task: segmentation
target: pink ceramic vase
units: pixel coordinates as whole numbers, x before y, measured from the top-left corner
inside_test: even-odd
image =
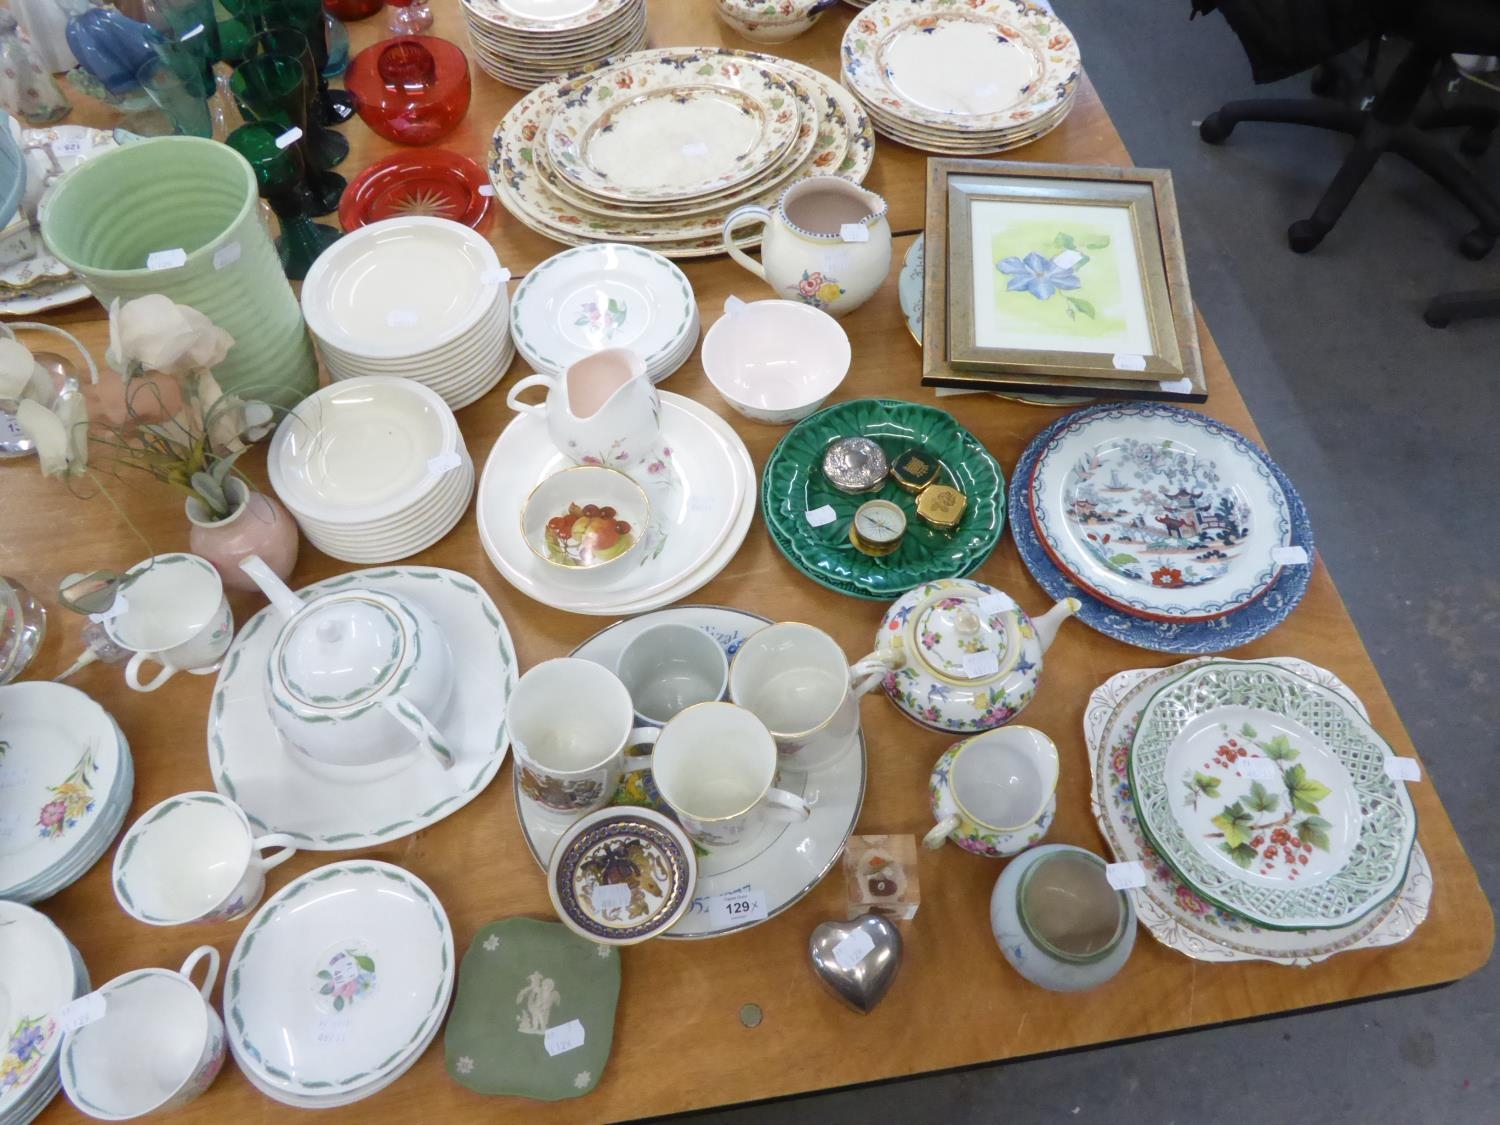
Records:
[[[226,588],[254,592],[259,587],[239,568],[239,561],[252,554],[257,555],[282,579],[286,579],[295,566],[299,543],[299,528],[283,506],[272,496],[253,490],[240,479],[231,477],[226,481],[226,492],[234,507],[228,518],[216,521],[199,499],[189,498],[185,503],[187,516],[192,525],[189,550],[211,562],[219,572]]]

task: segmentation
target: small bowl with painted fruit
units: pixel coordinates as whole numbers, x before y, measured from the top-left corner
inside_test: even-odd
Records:
[[[643,489],[626,474],[604,466],[582,465],[556,472],[535,486],[522,511],[522,535],[533,554],[550,565],[575,572],[596,572],[637,554],[645,537],[650,517],[650,503]]]

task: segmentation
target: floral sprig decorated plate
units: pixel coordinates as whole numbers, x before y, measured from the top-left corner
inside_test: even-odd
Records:
[[[1432,892],[1432,873],[1419,843],[1413,848],[1411,868],[1400,893],[1350,926],[1302,933],[1263,929],[1201,898],[1160,858],[1141,831],[1132,800],[1127,768],[1129,752],[1145,705],[1159,689],[1210,660],[1201,657],[1166,669],[1144,669],[1119,673],[1091,693],[1085,713],[1084,726],[1093,781],[1091,803],[1096,822],[1117,862],[1141,861],[1147,876],[1147,885],[1130,892],[1142,924],[1164,945],[1195,959],[1209,961],[1263,960],[1292,965],[1308,965],[1349,949],[1381,947],[1406,940],[1427,916]],[[1264,660],[1339,693],[1363,714],[1363,705],[1333,673],[1289,657]]]
[[[1416,814],[1404,786],[1385,771],[1393,752],[1358,710],[1340,694],[1272,665],[1211,662],[1162,687],[1146,706],[1127,762],[1132,799],[1145,837],[1182,880],[1204,899],[1267,929],[1304,930],[1349,926],[1397,893],[1405,881],[1416,834]]]
[[[1236,430],[1195,412],[1156,403],[1105,404],[1075,413],[1051,430],[1030,474],[1030,509],[1040,542],[1054,562],[1094,596],[1129,613],[1173,621],[1198,621],[1223,616],[1263,595],[1277,579],[1283,564],[1278,554],[1291,544],[1291,510],[1268,457]]]
[[[65,1034],[57,1016],[64,1005],[89,989],[88,974],[71,943],[45,915],[18,903],[0,901],[0,1121],[20,1123],[32,1121],[48,1104],[60,1089],[58,1056]]]
[[[1037,458],[1055,432],[1070,420],[1071,415],[1053,423],[1029,444],[1017,463],[1010,487],[1011,533],[1028,572],[1053,598],[1075,597],[1082,603],[1077,618],[1105,635],[1147,650],[1192,655],[1224,652],[1259,639],[1286,619],[1305,595],[1316,555],[1310,519],[1292,483],[1274,462],[1269,466],[1287,501],[1291,522],[1291,545],[1303,548],[1308,560],[1305,564],[1287,564],[1264,595],[1221,617],[1200,621],[1170,622],[1129,614],[1099,599],[1079,585],[1053,561],[1040,542],[1031,513],[1029,481]]]
[[[977,439],[950,414],[934,407],[889,399],[855,399],[823,409],[792,427],[771,453],[760,481],[762,513],[774,542],[795,568],[819,584],[850,596],[887,601],[924,582],[968,575],[989,556],[1000,536],[1005,516],[1004,476],[997,462]],[[834,489],[821,474],[822,453],[831,441],[860,434],[878,441],[891,461],[905,449],[920,448],[942,464],[945,482],[956,485],[968,500],[961,524],[950,533],[928,526],[916,516],[915,497],[889,482],[878,495],[901,506],[907,516],[907,530],[895,553],[875,558],[858,551],[849,539],[849,524],[857,508],[877,494],[850,495]],[[814,527],[807,514],[831,506],[836,518]]]

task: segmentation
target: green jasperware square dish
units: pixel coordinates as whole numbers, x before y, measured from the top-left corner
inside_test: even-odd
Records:
[[[515,916],[492,923],[478,931],[460,965],[456,999],[445,1032],[446,1068],[456,1082],[481,1094],[510,1095],[550,1101],[582,1096],[597,1086],[610,1053],[620,984],[620,959],[616,949],[580,938],[559,923]],[[574,1021],[581,1026],[583,1039],[579,1045],[549,1053],[577,1038]]]
[[[762,513],[774,543],[793,566],[818,584],[850,596],[887,602],[921,583],[970,575],[993,551],[1004,526],[1005,482],[1000,466],[977,438],[944,410],[898,400],[866,398],[840,403],[813,414],[790,429],[769,457],[761,481]],[[916,497],[889,480],[878,493],[851,495],[836,490],[821,474],[822,454],[831,441],[858,434],[876,440],[891,461],[906,449],[919,448],[942,463],[941,482],[956,485],[968,499],[961,525],[949,533],[923,523],[916,515]],[[907,518],[907,529],[898,550],[884,558],[864,555],[849,540],[850,521],[861,504],[876,497],[899,504]],[[806,515],[826,505],[834,509],[835,519],[815,528]]]

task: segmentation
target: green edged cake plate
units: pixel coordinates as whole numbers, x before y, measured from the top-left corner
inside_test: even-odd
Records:
[[[509,1095],[552,1101],[581,1096],[595,1089],[610,1055],[621,976],[620,958],[616,948],[581,938],[559,923],[515,916],[489,924],[477,932],[459,967],[457,995],[445,1032],[446,1067],[451,1077],[463,1086],[486,1095]]]
[[[772,452],[761,479],[762,514],[776,546],[796,569],[825,587],[853,597],[887,602],[921,583],[971,574],[992,552],[1004,527],[1005,483],[1000,466],[980,442],[945,410],[898,400],[866,398],[836,404],[814,414],[791,428]],[[833,487],[820,471],[825,448],[834,440],[860,435],[877,441],[891,462],[907,449],[918,449],[942,464],[940,482],[956,486],[968,499],[961,523],[949,533],[924,524],[916,514],[916,498],[889,479],[879,491],[852,496]],[[850,522],[860,505],[876,497],[899,505],[908,521],[900,546],[890,555],[875,558],[859,551],[849,539]],[[807,515],[831,507],[834,518],[819,525]]]
[[[1416,838],[1416,813],[1404,786],[1387,773],[1393,751],[1347,697],[1279,667],[1262,664],[1210,662],[1163,686],[1145,707],[1128,758],[1130,791],[1145,838],[1179,877],[1204,900],[1267,929],[1301,931],[1351,926],[1401,890]]]

